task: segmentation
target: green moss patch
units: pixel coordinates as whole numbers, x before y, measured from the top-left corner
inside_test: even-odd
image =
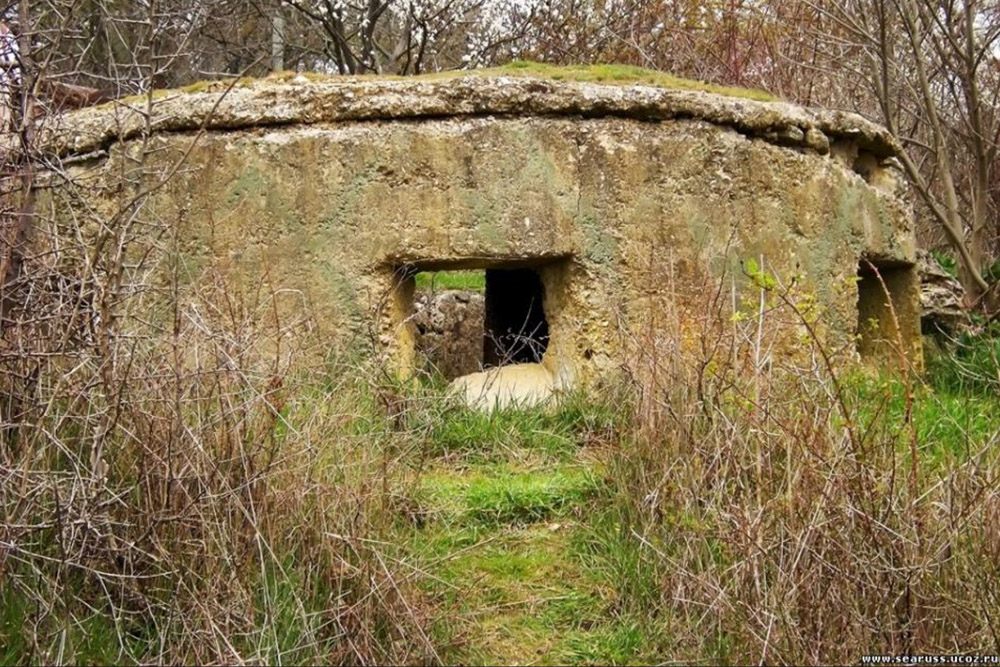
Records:
[[[532,61],[516,60],[504,66],[480,70],[475,70],[469,73],[483,76],[500,75],[524,76],[548,79],[622,85],[646,85],[670,89],[698,91],[762,101],[777,101],[777,97],[765,91],[738,87],[720,86],[700,81],[682,78],[665,72],[630,65],[608,64],[557,66]]]

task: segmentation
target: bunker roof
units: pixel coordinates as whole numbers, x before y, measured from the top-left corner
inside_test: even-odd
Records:
[[[850,112],[808,108],[772,99],[759,91],[714,88],[705,84],[671,85],[682,80],[659,74],[608,82],[597,76],[559,76],[556,67],[538,71],[504,68],[483,73],[467,73],[421,77],[329,77],[288,73],[266,78],[205,82],[180,90],[154,91],[150,114],[146,96],[130,98],[64,114],[48,126],[42,141],[47,153],[63,157],[91,157],[108,149],[113,143],[142,136],[148,126],[153,134],[200,131],[233,130],[336,122],[410,120],[494,116],[499,117],[541,116],[577,118],[617,117],[646,121],[699,120],[727,127],[751,137],[795,148],[808,148],[826,154],[832,141],[848,140],[881,158],[898,154],[898,144],[886,129]]]

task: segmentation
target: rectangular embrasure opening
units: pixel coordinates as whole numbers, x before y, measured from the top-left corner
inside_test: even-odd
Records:
[[[544,260],[536,262],[520,259],[512,261],[490,260],[478,268],[463,260],[460,269],[451,270],[440,261],[406,267],[412,288],[400,290],[401,295],[413,294],[402,308],[412,326],[412,356],[415,371],[440,375],[449,380],[490,368],[514,364],[541,363],[549,349],[550,327],[548,309],[560,300],[550,298],[553,291],[564,289],[565,260]]]
[[[919,334],[919,316],[915,301],[917,275],[915,266],[896,262],[861,259],[858,268],[858,314],[857,349],[862,360],[878,362],[898,359],[901,350],[907,355],[913,344],[913,337]]]

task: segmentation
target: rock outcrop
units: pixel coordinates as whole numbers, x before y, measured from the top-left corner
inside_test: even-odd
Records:
[[[918,266],[921,288],[920,294],[921,308],[921,331],[945,340],[952,339],[968,325],[968,315],[963,305],[964,291],[960,282],[945,272],[937,261],[929,252],[921,249],[918,253]]]
[[[415,350],[424,357],[432,369],[436,370],[448,380],[482,370],[484,329],[484,296],[478,292],[458,290],[446,290],[441,292],[420,291],[415,295],[413,322],[416,330],[415,337]]]

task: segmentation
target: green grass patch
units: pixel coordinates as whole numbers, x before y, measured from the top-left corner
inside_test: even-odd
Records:
[[[503,477],[479,479],[464,490],[468,516],[479,523],[529,523],[543,520],[558,514],[564,509],[584,500],[598,485],[588,470],[570,472],[560,471],[553,473],[526,473]]]
[[[575,440],[572,432],[543,412],[537,410],[527,411],[508,410],[485,413],[458,408],[432,427],[427,443],[428,452],[435,455],[468,454],[489,459],[506,456],[512,449],[524,449],[537,450],[553,455],[569,455],[575,447]]]
[[[614,606],[625,613],[650,614],[658,606],[660,595],[659,580],[661,559],[634,535],[633,529],[642,533],[639,521],[624,514],[628,506],[621,503],[611,494],[597,501],[589,514],[584,528],[575,534],[571,547],[579,562],[596,578],[613,584],[613,591],[608,594],[614,598]]]
[[[422,435],[422,447],[425,454],[434,457],[462,458],[478,461],[505,459],[513,452],[535,452],[560,460],[571,459],[583,445],[617,445],[627,427],[627,401],[621,396],[594,397],[579,393],[570,394],[562,398],[557,405],[528,408],[515,408],[482,412],[451,404],[436,394],[440,389],[424,387],[420,405],[408,415],[408,428]]]
[[[607,610],[600,592],[600,583],[590,579],[580,567],[570,546],[571,536],[577,527],[574,522],[535,524],[515,529],[442,527],[423,533],[415,543],[422,547],[420,560],[435,576],[424,580],[425,589],[438,595],[448,612],[439,618],[432,629],[441,640],[442,656],[446,664],[566,664],[565,656],[577,655],[582,649],[564,647],[566,638],[576,638],[581,648],[586,642],[586,635],[606,622]],[[446,550],[463,543],[474,535],[476,541],[448,554]]]
[[[946,468],[951,460],[964,460],[993,441],[1000,428],[1000,412],[996,408],[996,399],[974,392],[934,389],[933,383],[927,386],[915,380],[911,391],[910,422],[906,421],[907,401],[905,384],[897,377],[888,375],[870,376],[860,375],[846,378],[845,384],[849,406],[855,414],[857,432],[869,442],[881,438],[896,442],[901,451],[907,450],[914,433],[923,462]]]
[[[650,662],[637,659],[641,654],[648,641],[642,624],[635,617],[622,617],[585,629],[576,629],[566,634],[553,652],[554,664],[611,665],[642,664],[652,664],[655,660],[655,656],[650,656]]]
[[[973,333],[968,333],[961,336],[955,345],[954,350],[936,355],[928,359],[928,376],[931,386],[939,392],[966,395],[976,395],[994,399],[1000,392],[1000,324],[993,324]]]
[[[481,292],[485,292],[485,270],[458,270],[456,271],[426,271],[418,272],[415,276],[416,289],[421,290],[435,291],[442,290],[457,290]]]
[[[558,472],[554,474],[525,474],[512,476],[508,478],[491,478],[471,486],[467,491],[466,498],[469,516],[480,523],[528,523],[542,520],[559,513],[565,508],[583,500],[597,486],[593,476],[585,472]]]
[[[459,455],[486,460],[506,457],[514,449],[537,451],[564,458],[572,455],[576,448],[576,432],[557,414],[551,414],[542,409],[520,410],[502,410],[486,413],[459,407],[421,415],[426,434],[424,451],[433,456],[450,456]]]
[[[655,658],[649,647],[662,645],[629,609],[635,606],[620,597],[620,578],[629,568],[641,574],[644,561],[623,559],[621,569],[605,567],[603,545],[594,545],[590,516],[595,495],[589,492],[585,499],[572,501],[577,510],[572,517],[549,517],[550,521],[515,527],[476,522],[460,525],[443,521],[420,533],[412,543],[419,560],[434,576],[424,579],[424,588],[438,596],[447,611],[435,622],[434,633],[441,640],[442,656],[447,664],[634,664]],[[464,491],[462,507],[479,507],[478,498],[497,497],[490,485],[472,484]],[[649,577],[650,588],[655,590],[654,577]],[[538,488],[535,482],[527,482],[527,488]],[[535,473],[538,482],[544,473]]]
[[[29,600],[10,583],[0,584],[0,665],[37,664],[53,664],[60,655],[63,663],[97,665],[134,664],[128,653],[122,653],[122,642],[127,649],[140,652],[149,648],[148,638],[128,634],[128,620],[123,621],[120,629],[116,627],[114,617],[100,604],[91,609],[79,603],[72,596],[84,593],[72,581],[63,592],[65,599],[56,603],[50,613],[39,624],[36,603]]]
[[[598,488],[599,482],[592,469],[584,467],[565,467],[528,471],[514,471],[507,464],[479,467],[462,475],[445,468],[430,472],[423,477],[420,492],[423,504],[431,508],[431,513],[453,518],[459,522],[485,525],[520,524],[532,523],[560,515],[564,510],[582,502]]]

